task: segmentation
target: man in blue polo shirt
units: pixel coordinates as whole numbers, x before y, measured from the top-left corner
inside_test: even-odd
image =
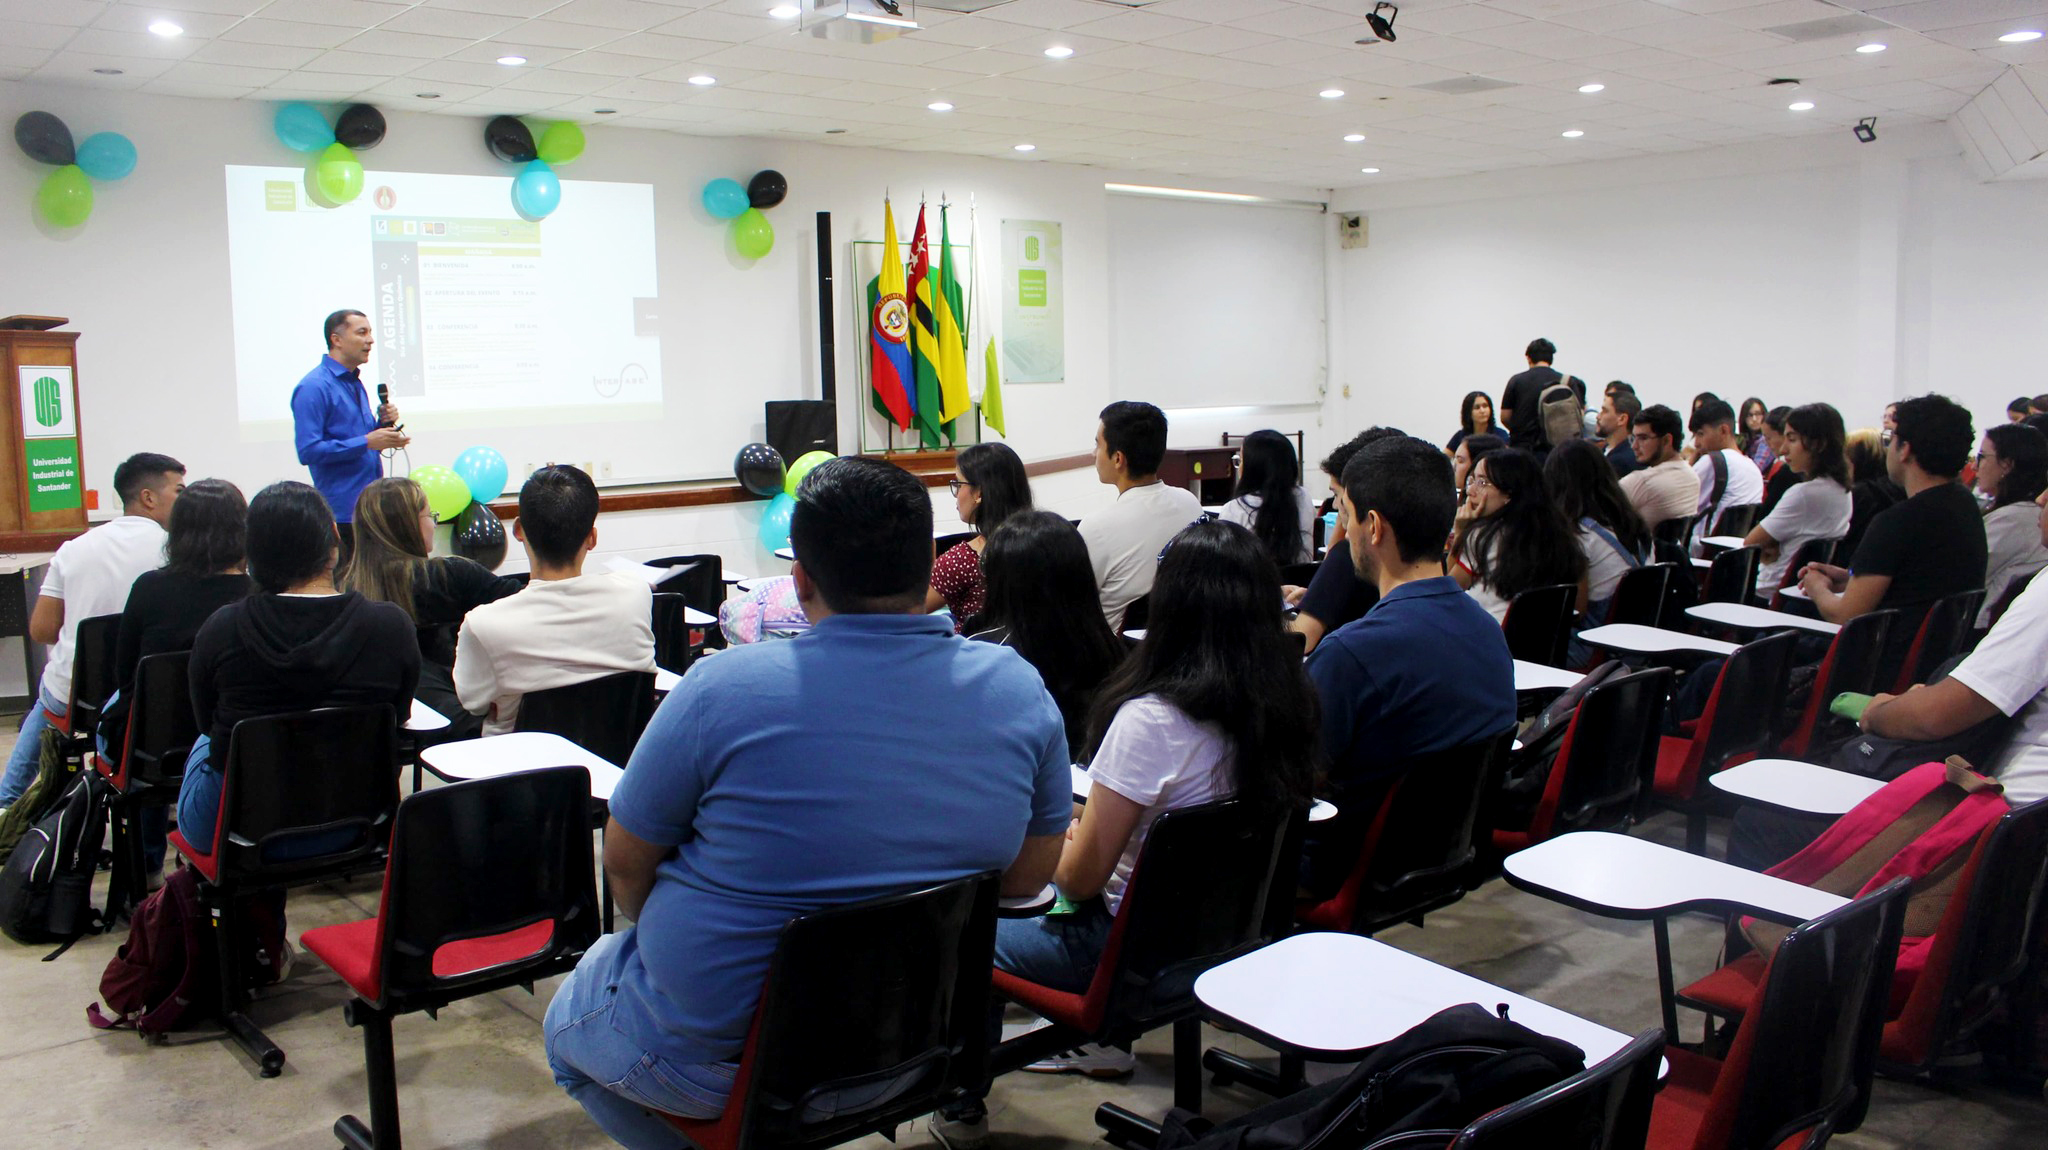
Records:
[[[378,452],[408,445],[410,439],[397,429],[398,411],[394,405],[384,404],[374,416],[359,371],[368,360],[374,341],[371,324],[362,312],[346,309],[331,313],[323,323],[327,350],[320,363],[303,377],[290,396],[298,461],[310,469],[315,486],[328,502],[341,533],[342,552],[338,563],[345,562],[352,550],[352,518],[357,497],[363,489],[382,475]]]
[[[655,1111],[706,1118],[722,1113],[781,927],[791,918],[815,909],[918,888],[985,870],[1002,870],[1004,895],[1035,894],[1051,879],[1072,814],[1068,750],[1061,715],[1034,669],[1009,648],[959,639],[946,619],[923,613],[932,562],[930,497],[910,474],[878,460],[840,458],[814,468],[798,490],[792,524],[795,587],[812,627],[792,640],[734,648],[692,669],[656,712],[612,796],[603,856],[613,895],[636,924],[597,943],[554,995],[543,1026],[554,1077],[614,1140],[635,1149],[688,1145]]]
[[[1345,467],[1337,503],[1358,578],[1377,584],[1381,597],[1368,613],[1325,637],[1308,660],[1307,670],[1320,695],[1323,747],[1330,761],[1329,780],[1344,810],[1343,796],[1382,781],[1403,760],[1470,743],[1508,730],[1516,720],[1512,659],[1499,624],[1443,571],[1443,552],[1457,506],[1451,463],[1434,445],[1409,437],[1382,439],[1358,451]],[[1334,842],[1328,852],[1311,848],[1309,886],[1320,892],[1338,879],[1332,871],[1349,865]]]

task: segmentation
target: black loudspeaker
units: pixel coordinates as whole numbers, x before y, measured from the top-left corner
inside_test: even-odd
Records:
[[[821,400],[766,401],[765,408],[766,440],[782,457],[786,464],[792,464],[804,454],[821,450],[834,455],[838,455],[835,404]]]

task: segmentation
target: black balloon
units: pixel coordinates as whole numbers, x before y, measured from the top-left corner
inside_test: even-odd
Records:
[[[750,206],[759,209],[771,208],[783,202],[788,192],[788,180],[779,172],[768,168],[756,173],[750,180],[747,188]]]
[[[70,130],[56,115],[42,111],[30,111],[17,118],[14,130],[16,142],[25,154],[40,162],[53,165],[69,165],[75,162],[75,144]]]
[[[342,111],[334,129],[336,140],[352,149],[359,150],[375,147],[384,137],[386,132],[386,122],[381,112],[373,106],[365,104],[355,104]]]
[[[473,500],[455,519],[452,532],[452,547],[456,554],[494,570],[503,562],[507,551],[507,538],[502,522],[489,506]]]
[[[775,448],[765,443],[757,443],[745,445],[735,457],[734,472],[742,486],[754,494],[770,498],[783,492],[786,470],[785,462]]]
[[[510,115],[493,117],[486,125],[484,135],[487,146],[494,155],[501,160],[514,163],[527,163],[537,158],[537,149],[532,133],[524,122]]]

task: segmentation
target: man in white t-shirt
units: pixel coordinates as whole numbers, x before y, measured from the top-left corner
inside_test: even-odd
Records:
[[[529,557],[530,584],[517,594],[470,610],[459,632],[453,680],[459,701],[468,712],[486,715],[483,734],[489,736],[512,731],[524,693],[577,684],[616,673],[655,670],[650,588],[643,580],[613,573],[582,574],[583,562],[596,543],[597,489],[588,474],[573,466],[551,465],[535,471],[522,487],[514,533]]]
[[[1721,514],[1730,508],[1761,505],[1764,495],[1764,483],[1761,471],[1738,447],[1734,430],[1735,414],[1728,402],[1716,399],[1702,404],[1693,414],[1690,423],[1697,455],[1692,468],[1699,485],[1696,536],[1713,535]],[[1725,470],[1726,478],[1724,483],[1718,474]]]
[[[1166,448],[1167,420],[1162,411],[1147,402],[1119,401],[1101,410],[1093,459],[1099,480],[1117,487],[1119,497],[1111,507],[1084,518],[1078,530],[1087,544],[1104,614],[1113,630],[1120,629],[1127,606],[1151,590],[1160,552],[1176,534],[1203,514],[1199,500],[1191,491],[1163,484],[1156,475]]]
[[[13,804],[35,779],[42,731],[54,725],[67,725],[78,624],[85,619],[122,612],[135,578],[163,565],[169,510],[184,487],[185,465],[163,454],[139,453],[121,463],[114,474],[114,489],[122,501],[123,515],[61,545],[50,562],[28,625],[29,638],[50,647],[36,702],[23,719],[14,749],[0,778],[0,809]]]

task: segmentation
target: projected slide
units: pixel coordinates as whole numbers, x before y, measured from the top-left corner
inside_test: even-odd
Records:
[[[288,421],[290,391],[321,355],[320,320],[338,307],[356,308],[372,318],[376,341],[364,381],[386,384],[407,417],[447,427],[650,418],[662,405],[652,186],[565,180],[562,207],[543,222],[524,221],[510,208],[507,177],[366,172],[363,193],[351,204],[329,209],[308,199],[304,169],[228,166],[226,176],[238,412],[245,425]]]

